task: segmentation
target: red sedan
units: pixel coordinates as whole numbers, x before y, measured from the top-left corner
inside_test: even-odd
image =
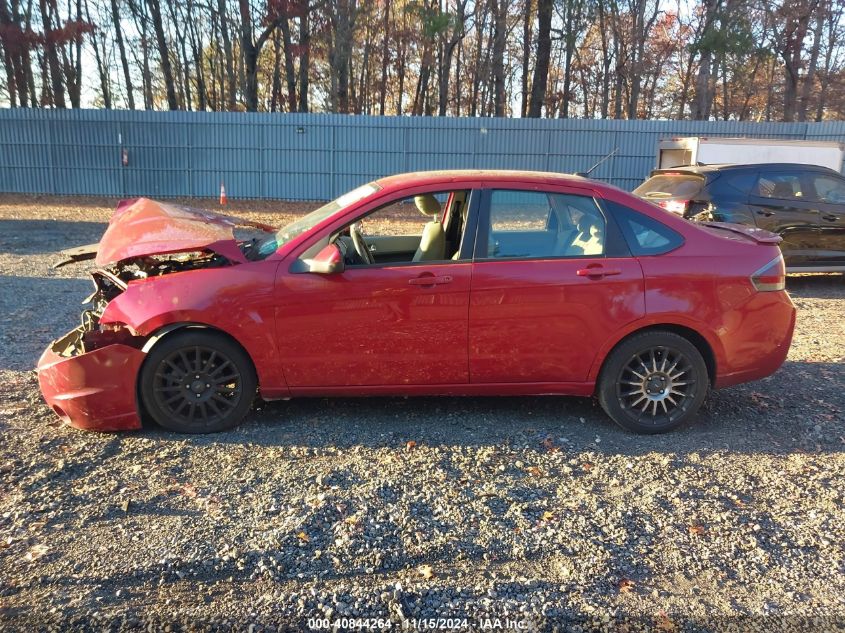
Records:
[[[244,418],[256,396],[269,400],[305,396],[594,394],[610,417],[627,429],[648,433],[670,430],[694,415],[709,390],[769,376],[783,364],[792,338],[796,311],[785,290],[784,263],[774,234],[734,224],[693,224],[609,185],[562,174],[504,171],[445,171],[396,175],[363,185],[280,229],[144,199],[121,203],[97,248],[75,252],[75,258],[96,257],[95,288],[79,327],[51,344],[37,364],[42,394],[57,414],[74,427],[101,430],[135,429],[145,415],[174,432],[202,433],[232,428]]]

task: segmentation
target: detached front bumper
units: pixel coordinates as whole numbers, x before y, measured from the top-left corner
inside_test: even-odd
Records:
[[[80,429],[103,431],[131,430],[141,428],[136,397],[137,376],[145,353],[139,349],[118,343],[103,346],[88,352],[69,356],[64,350],[73,332],[53,342],[43,353],[37,365],[38,380],[43,397],[47,403],[65,423]]]

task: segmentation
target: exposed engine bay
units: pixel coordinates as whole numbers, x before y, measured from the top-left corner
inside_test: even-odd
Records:
[[[63,337],[55,341],[52,347],[53,351],[61,356],[66,357],[83,354],[107,345],[118,343],[140,348],[146,339],[136,335],[126,327],[118,325],[101,325],[99,321],[108,303],[125,291],[129,282],[181,272],[206,268],[224,267],[231,264],[227,258],[208,250],[199,251],[147,256],[122,261],[90,272],[95,290],[81,302],[87,306],[82,312],[80,325]]]

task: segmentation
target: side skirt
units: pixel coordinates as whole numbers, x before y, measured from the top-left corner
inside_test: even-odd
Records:
[[[588,397],[594,393],[595,384],[591,382],[571,383],[551,382],[541,383],[501,383],[467,384],[413,385],[387,385],[290,387],[290,397],[320,397],[339,396],[346,397],[369,396],[520,396],[563,395]]]

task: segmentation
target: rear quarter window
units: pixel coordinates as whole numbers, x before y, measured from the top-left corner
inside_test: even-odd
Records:
[[[683,244],[683,237],[678,233],[662,223],[615,202],[605,201],[606,205],[618,224],[632,254],[636,256],[647,256],[660,255],[674,250]]]

